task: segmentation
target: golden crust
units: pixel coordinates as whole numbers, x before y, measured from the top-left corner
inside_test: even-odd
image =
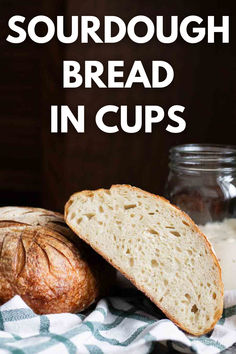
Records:
[[[76,237],[64,222],[62,215],[41,209],[25,208],[17,208],[0,208],[0,247],[1,251],[0,274],[0,302],[4,303],[15,295],[20,295],[23,299],[36,313],[40,314],[83,311],[99,297],[106,293],[114,274],[110,266],[89,247]],[[64,236],[70,237],[71,241],[75,238],[77,247]],[[57,231],[52,228],[55,223]],[[40,217],[38,213],[44,213]],[[12,212],[12,217],[8,219]]]
[[[65,206],[65,220],[68,225],[80,238],[86,242],[98,253],[108,262],[115,268],[119,271],[141,291],[157,306],[161,309],[161,311],[179,327],[186,332],[191,334],[195,336],[199,336],[207,333],[211,331],[222,315],[223,309],[223,299],[224,289],[222,280],[221,275],[221,269],[218,261],[212,249],[211,245],[206,237],[200,230],[190,217],[176,206],[172,204],[165,198],[151,193],[130,185],[120,185],[112,185],[111,188],[117,188],[125,186],[125,187],[141,191],[143,193],[161,199],[168,204],[173,207],[177,209],[184,218],[187,219],[192,228],[197,232],[198,232],[203,239],[214,261],[215,266],[216,265],[220,275],[220,280],[219,287],[221,291],[222,298],[221,305],[220,309],[216,311],[215,316],[214,315],[215,320],[210,327],[203,331],[199,331],[191,332],[175,319],[175,317],[167,312],[160,303],[155,300],[145,289],[137,285],[134,279],[129,276],[119,267],[110,259],[97,248],[93,245],[88,243],[82,234],[78,235],[76,231],[69,222],[67,218],[69,206],[71,205],[72,201],[77,195],[82,193],[88,195],[94,191],[87,190],[80,192],[74,193],[67,202]],[[105,189],[101,188],[96,191],[104,191]]]

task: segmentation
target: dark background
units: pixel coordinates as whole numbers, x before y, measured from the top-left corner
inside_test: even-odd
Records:
[[[176,1],[140,0],[132,1],[90,0],[82,2],[77,0],[63,1],[39,1],[35,2],[10,0],[0,0],[1,31],[0,38],[0,205],[37,205],[61,211],[69,195],[77,190],[107,187],[115,183],[129,183],[159,194],[163,193],[168,170],[168,151],[170,147],[177,144],[195,142],[235,144],[236,127],[235,120],[236,107],[235,62],[236,49],[234,1]],[[78,43],[64,46],[55,40],[46,45],[37,45],[28,40],[18,46],[5,41],[9,31],[7,23],[10,17],[17,14],[25,16],[29,20],[36,15],[45,14],[53,19],[58,15],[65,15],[69,18],[73,15],[95,15],[101,18],[105,15],[117,15],[128,21],[134,16],[142,14],[153,18],[157,15],[164,15],[168,19],[170,15],[177,15],[181,18],[190,15],[198,15],[205,18],[209,15],[230,15],[230,44],[207,44],[205,40],[199,44],[187,44],[180,39],[173,44],[163,45],[154,40],[144,45],[135,44],[128,40],[109,45],[87,44],[82,45]],[[171,63],[175,72],[175,78],[172,84],[164,89],[144,89],[136,85],[131,89],[62,89],[62,59],[78,60],[82,63],[86,60],[99,60],[105,63],[110,59],[125,60],[127,71],[134,60],[141,60],[147,65],[153,60],[165,60]],[[131,121],[134,105],[157,104],[167,109],[177,103],[186,107],[183,117],[187,122],[187,129],[182,134],[173,134],[165,132],[165,124],[157,124],[152,134],[137,133],[133,134],[120,133],[114,134],[105,134],[96,127],[94,121],[95,112],[105,104],[129,105]],[[78,134],[71,129],[68,134],[50,134],[50,108],[52,104],[64,104],[74,107],[82,104],[86,105],[86,134]]]

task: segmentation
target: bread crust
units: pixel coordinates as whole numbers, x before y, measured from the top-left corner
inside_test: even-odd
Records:
[[[73,312],[83,311],[99,297],[106,293],[114,274],[110,266],[89,247],[75,236],[65,223],[62,215],[42,209],[34,208],[26,208],[9,207],[0,209],[0,246],[1,250],[0,275],[0,302],[4,303],[17,294],[38,314]]]
[[[83,193],[83,194],[88,195],[95,191],[86,190],[81,192],[74,193],[67,202],[65,206],[65,220],[68,225],[80,238],[86,242],[98,253],[108,262],[115,268],[119,271],[141,291],[171,320],[179,327],[186,332],[195,336],[199,336],[207,333],[211,331],[214,327],[222,315],[223,309],[223,299],[224,289],[221,274],[221,269],[218,261],[210,243],[205,235],[201,231],[193,221],[186,213],[182,211],[176,206],[172,204],[165,198],[161,196],[156,195],[133,186],[125,184],[125,185],[116,184],[111,186],[111,189],[116,188],[124,187],[136,190],[150,196],[154,197],[158,199],[162,199],[164,202],[178,210],[178,211],[188,222],[195,231],[201,236],[205,243],[210,253],[219,272],[220,278],[219,288],[222,296],[220,309],[216,312],[214,317],[215,319],[211,326],[203,331],[199,331],[191,332],[181,323],[176,320],[176,318],[167,311],[163,307],[160,303],[153,298],[151,294],[147,292],[144,288],[139,286],[134,279],[127,274],[110,259],[104,254],[94,245],[88,242],[84,236],[76,231],[70,223],[67,217],[69,207],[72,203],[72,199],[76,197],[76,195]],[[105,191],[107,189],[99,188],[95,192],[101,191]]]

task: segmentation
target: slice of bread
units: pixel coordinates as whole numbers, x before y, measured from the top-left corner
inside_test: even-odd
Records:
[[[65,207],[65,218],[67,223],[77,235],[89,244],[108,261],[128,278],[156,304],[166,315],[182,329],[193,335],[201,335],[210,331],[214,326],[221,316],[223,307],[223,287],[219,264],[208,241],[191,219],[183,212],[163,198],[127,185],[114,185],[109,190],[101,189],[94,191],[84,191],[74,194],[67,203]]]

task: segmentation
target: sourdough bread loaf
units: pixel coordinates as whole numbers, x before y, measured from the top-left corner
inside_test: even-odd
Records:
[[[113,273],[110,266],[88,246],[74,235],[65,223],[62,215],[42,209],[11,207],[0,208],[0,247],[1,251],[0,274],[0,304],[5,302],[17,294],[38,314],[69,312],[76,312],[84,310],[98,298],[106,292]]]
[[[74,194],[65,205],[65,218],[67,223],[79,237],[89,244],[109,262],[129,279],[155,303],[163,312],[181,328],[194,335],[201,335],[211,330],[222,315],[223,301],[223,287],[221,277],[221,271],[217,260],[207,239],[188,216],[163,198],[154,195],[137,188],[126,185],[114,185],[109,190],[101,189],[94,191],[85,191]]]

